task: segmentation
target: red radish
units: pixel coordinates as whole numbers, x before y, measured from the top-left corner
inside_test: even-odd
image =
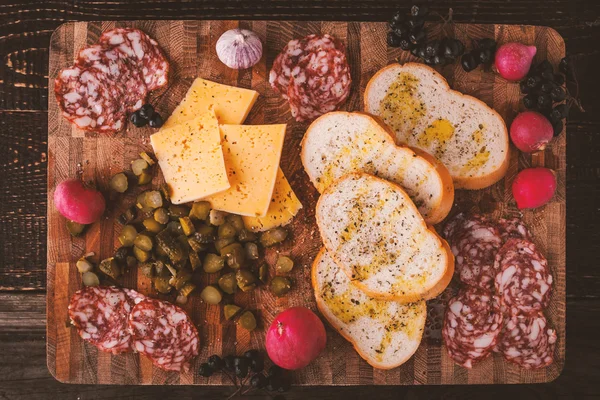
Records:
[[[266,349],[271,360],[277,365],[285,369],[294,370],[305,367],[319,355],[325,347],[326,343],[326,334],[324,325],[318,317],[309,309],[302,307],[295,307],[286,310],[277,315],[269,329],[266,338]]]
[[[518,209],[529,209],[539,207],[549,202],[555,194],[557,183],[554,171],[550,169],[541,167],[527,168],[518,173],[512,185],[512,190],[513,196],[517,203]]]
[[[553,129],[552,125],[547,118],[538,112],[530,111],[526,111],[517,115],[510,127],[510,137],[517,148],[522,151],[528,153],[544,149],[553,137]]]
[[[62,182],[57,186],[54,195],[54,202],[57,209],[65,218],[80,224],[90,224],[96,221],[101,217],[105,210],[105,200],[102,194],[98,191],[92,188],[86,187],[79,179],[70,179]]]
[[[495,66],[500,75],[504,78],[510,81],[518,81],[524,78],[528,73],[537,50],[535,46],[527,46],[520,43],[512,42],[511,43],[507,43],[498,48],[495,55]]]

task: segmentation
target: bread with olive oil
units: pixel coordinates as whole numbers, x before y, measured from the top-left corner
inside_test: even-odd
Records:
[[[427,154],[418,154],[407,146],[397,146],[394,141],[393,132],[377,118],[361,112],[345,112],[339,111],[325,114],[314,121],[307,130],[302,141],[301,157],[306,172],[317,190],[322,193],[328,186],[343,175],[353,172],[365,172],[399,184],[410,196],[427,223],[434,224],[441,222],[447,215],[452,207],[454,196],[454,187],[448,170],[439,162]]]
[[[420,149],[439,159],[448,169],[453,179],[456,189],[480,189],[494,184],[504,176],[507,170],[509,161],[509,146],[508,133],[505,122],[499,114],[480,100],[451,89],[444,77],[428,66],[416,63],[391,64],[377,72],[368,83],[364,95],[365,111],[378,116],[394,130],[396,142]]]
[[[358,288],[370,296],[381,299],[412,302],[436,295],[447,286],[449,269],[453,269],[454,258],[447,245],[432,227],[428,226],[405,191],[398,185],[374,176],[362,173],[352,173],[341,178],[328,187],[321,196],[316,207],[316,219],[325,248],[340,267]]]
[[[370,297],[354,286],[348,278],[325,250],[321,249],[312,265],[312,283],[318,309],[331,325],[347,340],[351,343],[362,358],[375,368],[382,369],[390,369],[403,365],[415,352],[420,344],[425,325],[427,311],[425,301],[403,304],[395,301],[379,300]]]

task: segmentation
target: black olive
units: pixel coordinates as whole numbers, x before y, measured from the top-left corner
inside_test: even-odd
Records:
[[[559,86],[555,86],[550,93],[552,100],[556,102],[560,102],[566,98],[566,94],[564,89]]]
[[[425,64],[431,66],[435,65],[434,58],[435,57],[430,57],[426,56],[423,60]]]
[[[208,358],[208,364],[213,370],[217,371],[223,368],[224,364],[224,361],[217,355],[213,355]]]
[[[226,370],[233,371],[234,365],[234,361],[235,357],[232,355],[228,355],[223,359]]]
[[[425,48],[422,44],[418,49],[418,57],[422,59],[426,58],[425,57]]]
[[[527,81],[525,80],[521,81],[519,82],[520,91],[522,94],[526,94],[530,93],[532,89],[527,86]]]
[[[457,57],[463,54],[464,50],[464,46],[460,40],[456,39],[452,39],[448,38],[442,42],[443,55],[446,57]]]
[[[276,365],[272,365],[269,369],[268,373],[268,377],[270,377],[281,376],[283,373],[283,369],[280,367]]]
[[[164,123],[163,119],[160,114],[155,112],[152,116],[149,122],[150,127],[156,128],[160,128]]]
[[[541,86],[540,88],[541,92],[545,93],[549,93],[557,86],[552,82],[544,82]]]
[[[418,57],[419,57],[419,47],[415,45],[410,51],[413,56]]]
[[[534,89],[538,87],[541,84],[542,80],[541,76],[537,75],[532,75],[527,78],[526,83],[529,88]]]
[[[212,375],[214,371],[207,363],[202,363],[199,367],[199,368],[198,372],[200,376],[207,377],[213,376]]]
[[[485,64],[487,65],[492,63],[494,59],[494,52],[490,49],[482,49],[478,51],[478,59],[480,63]]]
[[[402,38],[392,31],[389,31],[387,35],[387,42],[388,46],[393,47],[399,47]]]
[[[421,44],[424,40],[426,36],[425,32],[422,30],[418,30],[420,31],[412,31],[408,36],[409,41],[414,44]]]
[[[552,104],[552,101],[549,95],[544,93],[542,93],[538,96],[537,101],[537,106],[538,110],[546,110],[550,108]]]
[[[125,266],[127,261],[127,256],[131,255],[130,251],[131,247],[120,247],[115,253],[114,258],[120,266]]]
[[[446,61],[446,58],[442,55],[437,55],[433,57],[433,61],[434,65],[445,65]]]
[[[402,50],[406,51],[410,51],[416,45],[414,45],[406,38],[401,38],[399,46]]]
[[[568,117],[569,110],[569,106],[566,104],[560,104],[553,108],[553,113],[556,113],[562,118],[560,119]]]
[[[267,378],[261,373],[257,374],[256,374],[251,378],[250,383],[252,387],[260,389],[264,388],[267,384]]]
[[[430,42],[425,46],[425,53],[426,57],[433,57],[439,54],[440,47],[440,43],[438,40],[434,40]]]
[[[565,83],[565,79],[564,75],[560,74],[554,74],[554,81],[557,85],[561,86]]]
[[[472,53],[467,53],[462,55],[461,60],[461,64],[463,69],[467,72],[469,72],[475,69],[478,65],[478,63]]]
[[[242,364],[238,365],[235,365],[234,368],[235,375],[240,378],[245,378],[248,374],[248,364]]]
[[[491,50],[495,52],[496,45],[496,41],[494,39],[488,38],[483,38],[478,41],[478,45],[480,49],[487,49]]]
[[[391,23],[392,21],[395,25],[396,24],[404,20],[404,16],[402,12],[401,11],[397,11],[392,18]]]
[[[412,32],[413,31],[414,31],[422,29],[424,25],[425,19],[422,17],[413,17],[408,20],[408,26]]]
[[[150,120],[155,111],[153,106],[152,105],[148,103],[149,104],[144,104],[138,111],[141,117]]]
[[[410,10],[411,16],[416,17],[423,17],[427,15],[429,10],[428,9],[427,7],[422,5],[422,6],[413,5]]]
[[[133,113],[132,113],[130,117],[130,121],[134,126],[138,127],[142,127],[148,124],[148,119],[144,118],[140,115],[139,110]]]
[[[567,73],[569,65],[567,56],[561,59],[558,66],[559,67],[559,71],[565,74]]]
[[[524,106],[528,109],[533,109],[537,104],[537,96],[533,94],[528,94],[523,98],[523,102]]]
[[[260,357],[260,353],[259,351],[255,349],[250,349],[252,350],[249,350],[244,353],[244,357],[245,357],[249,359],[254,359]]]
[[[553,124],[553,134],[555,137],[560,135],[562,133],[564,125],[562,120],[560,120]]]
[[[548,69],[550,70],[546,70],[542,71],[541,75],[543,79],[549,82],[553,82],[554,78],[554,74],[552,69]]]
[[[402,22],[397,24],[396,24],[394,29],[392,30],[399,36],[401,36],[408,35],[409,31],[408,25]]]

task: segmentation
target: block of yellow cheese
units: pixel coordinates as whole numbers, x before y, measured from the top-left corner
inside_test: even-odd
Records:
[[[218,119],[220,124],[242,124],[258,97],[258,92],[248,89],[234,87],[217,83],[200,78],[196,78],[184,98],[166,121],[163,127],[171,127],[198,116],[210,110],[213,110]]]
[[[221,137],[217,118],[212,110],[192,119],[186,121],[171,128],[164,128],[151,136],[151,143],[165,179],[169,187],[171,200],[175,204],[179,204],[194,201],[216,193],[222,192],[230,188],[221,143]]]
[[[286,129],[285,123],[275,125],[221,125],[221,139],[228,177],[231,187],[225,191],[205,198],[214,209],[245,216],[264,216],[267,212],[270,205],[280,160]]]
[[[266,216],[258,217],[242,216],[246,229],[253,231],[265,231],[280,226],[284,226],[290,223],[291,221],[302,207],[302,205],[296,196],[280,168],[278,171],[275,186],[270,204]]]

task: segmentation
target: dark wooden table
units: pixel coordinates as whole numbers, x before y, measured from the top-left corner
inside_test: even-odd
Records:
[[[231,388],[80,386],[59,384],[47,372],[45,352],[46,212],[48,44],[53,30],[64,21],[113,19],[217,19],[221,18],[386,20],[397,7],[410,7],[410,1],[368,0],[274,0],[270,1],[216,0],[180,4],[164,1],[143,0],[129,3],[117,1],[66,1],[0,0],[0,399],[113,399],[120,398],[161,399],[171,397],[181,400],[194,398],[213,399],[225,398],[232,392]],[[455,20],[461,22],[547,25],[554,28],[565,38],[568,54],[573,57],[581,90],[580,97],[586,112],[572,110],[567,126],[567,354],[565,371],[555,382],[541,385],[450,387],[374,387],[344,388],[314,387],[296,388],[285,397],[289,399],[320,398],[432,399],[436,398],[453,399],[600,399],[600,271],[596,252],[600,247],[600,82],[597,75],[600,70],[600,2],[585,0],[527,0],[508,2],[504,0],[453,1],[443,0],[430,6],[444,15],[452,6]]]

